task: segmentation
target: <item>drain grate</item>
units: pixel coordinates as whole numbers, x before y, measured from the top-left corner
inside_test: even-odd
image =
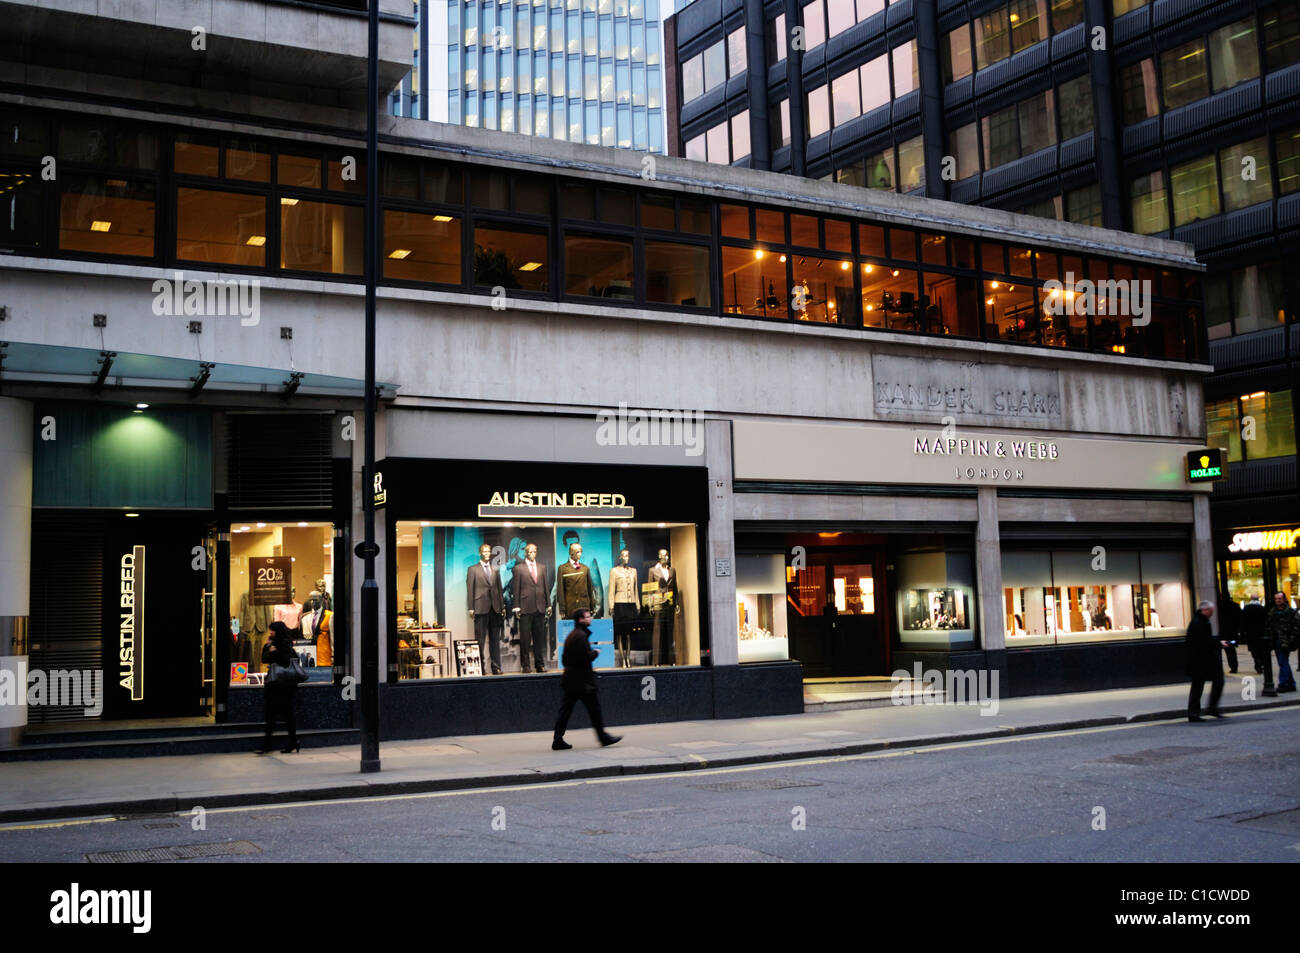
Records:
[[[784,778],[772,778],[768,779],[751,779],[691,785],[691,787],[701,790],[717,792],[737,792],[771,790],[794,788],[822,786],[820,782]]]
[[[261,853],[262,849],[250,841],[232,841],[230,842],[191,844],[100,852],[84,855],[87,863],[150,863],[216,857],[241,856]]]

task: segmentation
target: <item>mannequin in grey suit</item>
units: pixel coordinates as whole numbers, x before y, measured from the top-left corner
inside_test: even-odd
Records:
[[[530,542],[525,549],[525,558],[515,563],[512,573],[511,588],[514,615],[519,621],[521,664],[521,670],[527,671],[528,648],[531,644],[534,669],[537,673],[544,673],[547,644],[547,623],[552,613],[549,596],[551,583],[547,566],[537,562],[538,547]]]
[[[467,569],[466,595],[470,614],[473,620],[475,637],[479,644],[481,660],[485,660],[490,650],[492,674],[500,674],[500,639],[502,631],[504,614],[504,596],[499,573],[491,564],[492,546],[485,544],[479,547],[480,561]]]

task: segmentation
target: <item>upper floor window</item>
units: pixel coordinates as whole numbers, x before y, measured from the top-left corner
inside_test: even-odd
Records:
[[[1261,32],[1264,42],[1265,69],[1270,72],[1300,62],[1300,3],[1295,0],[1285,0],[1275,6],[1264,11]]]
[[[782,61],[786,58],[786,24],[784,12],[766,23],[766,35],[767,61],[769,66]]]
[[[1292,391],[1286,390],[1268,392],[1260,390],[1219,401],[1207,401],[1206,409],[1207,427],[1207,445],[1223,449],[1230,463],[1247,460],[1294,456],[1296,450],[1294,420],[1292,413]]]
[[[1146,5],[1150,0],[1112,0],[1112,14],[1117,17]]]
[[[729,75],[734,76],[746,68],[745,44],[743,28],[734,31],[725,39],[713,44],[700,53],[682,62],[682,102],[687,103],[726,82]],[[729,57],[731,62],[730,72],[727,67]]]
[[[1160,104],[1154,62],[1150,57],[1124,67],[1120,71],[1120,79],[1123,121],[1125,125],[1130,125],[1158,115],[1160,111]]]
[[[804,50],[811,50],[855,25],[884,10],[886,6],[886,0],[815,0],[802,8],[802,21],[804,29]]]
[[[1254,20],[1252,16],[1211,32],[1207,37],[1197,39],[1160,53],[1164,105],[1166,109],[1173,109],[1259,76],[1259,63]]]
[[[733,77],[747,70],[746,40],[743,26],[728,34],[727,43],[728,77]]]

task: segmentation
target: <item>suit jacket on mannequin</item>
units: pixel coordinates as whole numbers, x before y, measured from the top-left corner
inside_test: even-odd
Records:
[[[551,604],[549,596],[551,585],[548,567],[538,561],[534,563],[537,573],[537,580],[533,579],[526,560],[520,560],[515,563],[512,573],[511,584],[513,607],[525,614],[545,613]]]
[[[658,562],[650,569],[650,579],[659,582],[660,591],[671,594],[671,604],[675,609],[678,605],[677,582],[677,571],[675,567],[665,567]]]
[[[631,566],[615,566],[611,571],[609,583],[609,608],[611,615],[616,604],[630,604],[634,606],[639,606],[639,591],[637,570]]]
[[[504,615],[504,597],[499,572],[489,565],[486,574],[483,568],[484,564],[480,561],[469,567],[467,574],[467,605],[474,614],[483,615],[493,612]]]
[[[594,611],[598,604],[596,590],[588,566],[580,564],[575,569],[571,561],[567,561],[558,569],[557,582],[557,608],[562,619],[568,619],[578,608],[586,608]]]

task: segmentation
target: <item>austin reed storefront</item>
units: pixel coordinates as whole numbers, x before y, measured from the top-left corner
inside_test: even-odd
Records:
[[[540,730],[550,726],[558,696],[559,653],[578,607],[592,610],[592,641],[602,679],[602,702],[612,723],[644,723],[726,715],[718,709],[708,619],[708,580],[703,554],[708,518],[707,472],[703,467],[627,466],[390,458],[379,464],[381,513],[385,536],[387,685],[381,699],[384,734],[396,738],[472,732]],[[765,694],[756,681],[749,704],[764,704]],[[738,666],[721,675],[735,691]]]

